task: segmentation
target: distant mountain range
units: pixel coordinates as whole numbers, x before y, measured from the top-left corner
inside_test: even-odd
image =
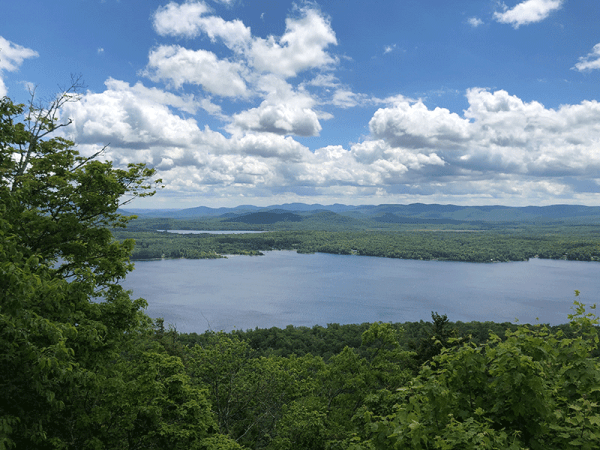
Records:
[[[263,207],[243,205],[232,208],[212,208],[203,206],[177,210],[166,210],[132,209],[120,211],[124,214],[136,214],[141,219],[157,218],[218,220],[223,222],[253,224],[272,224],[280,222],[329,222],[348,225],[361,223],[400,224],[432,224],[459,225],[465,223],[506,222],[569,222],[574,221],[600,224],[600,207],[592,207],[577,205],[563,205],[515,207],[501,206],[465,206],[415,203],[406,205],[397,204],[365,205],[358,206],[338,204],[328,205],[295,203]]]

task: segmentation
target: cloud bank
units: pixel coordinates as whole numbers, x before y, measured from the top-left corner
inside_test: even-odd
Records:
[[[67,113],[74,119],[76,137],[82,148],[92,153],[101,142],[112,142],[107,157],[120,164],[143,160],[157,168],[169,191],[224,199],[241,195],[253,197],[285,195],[292,199],[318,195],[325,198],[408,195],[425,197],[442,195],[446,198],[481,193],[495,201],[521,196],[531,202],[551,195],[554,199],[600,192],[600,104],[593,100],[549,110],[537,102],[526,102],[502,90],[470,89],[465,93],[469,106],[461,116],[442,108],[429,108],[420,101],[404,101],[376,110],[368,124],[370,133],[364,141],[352,144],[347,148],[337,145],[311,150],[288,134],[314,134],[318,120],[300,107],[277,105],[266,100],[257,108],[235,116],[230,126],[237,131],[229,136],[199,124],[192,118],[184,119],[172,108],[188,108],[188,104],[167,95],[148,95],[147,88],[110,79],[106,92],[86,95],[82,102],[68,105]],[[581,179],[592,180],[582,184]]]

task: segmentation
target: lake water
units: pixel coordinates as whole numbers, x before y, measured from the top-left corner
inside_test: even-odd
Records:
[[[258,231],[236,230],[217,230],[219,231],[211,230],[156,230],[160,232],[166,231],[167,233],[178,234],[238,234],[250,234],[263,233],[266,231]]]
[[[537,317],[543,323],[559,324],[567,322],[576,289],[581,291],[580,301],[589,304],[597,302],[600,285],[600,263],[533,259],[527,262],[486,264],[431,261],[421,261],[323,254],[306,255],[288,251],[278,251],[259,256],[234,256],[227,259],[139,261],[135,263],[136,268],[122,284],[136,296],[145,298],[149,304],[147,312],[153,318],[162,317],[181,332],[194,332],[272,327],[325,325],[329,323],[397,322],[431,320],[431,310],[446,315],[452,321],[514,321],[517,317],[521,323],[535,323]]]

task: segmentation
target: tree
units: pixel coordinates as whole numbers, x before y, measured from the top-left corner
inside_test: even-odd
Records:
[[[6,97],[0,100],[0,287],[0,448],[83,448],[97,441],[105,430],[94,436],[94,430],[102,429],[103,418],[97,415],[108,398],[105,394],[126,381],[121,362],[131,350],[143,355],[144,348],[130,344],[148,332],[150,321],[143,313],[145,301],[131,299],[118,283],[132,267],[129,257],[134,241],[117,242],[110,229],[124,226],[132,218],[120,216],[117,209],[132,198],[153,195],[155,182],[149,181],[155,172],[141,164],[132,164],[125,169],[115,168],[110,161],[100,161],[97,154],[87,158],[80,155],[71,142],[56,133],[70,121],[59,122],[61,108],[67,102],[76,100],[79,85],[76,79],[73,85],[45,106],[35,104],[33,92],[29,105],[15,104]],[[182,388],[178,395],[178,404],[185,404],[186,395],[205,408],[197,391]],[[144,358],[136,357],[141,365],[176,367],[163,359],[149,356]]]
[[[203,346],[195,345],[187,357],[192,379],[201,387],[207,389],[220,433],[230,437],[240,444],[255,448],[262,448],[267,445],[277,431],[276,424],[283,414],[283,408],[309,389],[301,373],[304,360],[289,360],[274,356],[254,358],[247,342],[240,340],[238,336],[229,336],[223,332],[211,333]]]
[[[109,228],[124,227],[131,218],[120,215],[116,210],[135,197],[152,196],[154,183],[148,181],[155,173],[143,164],[130,164],[127,169],[115,169],[110,161],[101,162],[97,158],[105,149],[87,158],[79,155],[72,142],[56,135],[57,131],[71,122],[59,122],[60,110],[65,103],[77,100],[76,91],[79,85],[76,79],[72,86],[59,95],[46,107],[36,105],[33,94],[28,106],[15,105],[7,98],[0,100],[0,199],[5,207],[4,216],[11,225],[13,235],[26,256],[37,255],[45,262],[54,266],[54,275],[63,278],[86,279],[103,289],[132,269],[128,259],[133,245],[132,241],[117,243],[113,239]]]
[[[432,325],[428,333],[427,337],[421,339],[416,349],[416,358],[419,363],[423,363],[430,360],[441,352],[443,348],[451,346],[457,346],[463,342],[464,338],[459,339],[457,331],[453,328],[446,315],[441,315],[436,312],[431,312],[432,321]]]
[[[586,312],[584,305],[575,302],[576,312],[571,317],[572,337],[566,337],[562,331],[553,332],[544,326],[520,327],[515,331],[507,331],[505,341],[492,333],[486,345],[466,344],[445,348],[427,364],[423,365],[418,376],[398,392],[396,409],[390,414],[377,417],[370,413],[366,414],[370,448],[443,449],[457,448],[472,449],[486,448],[493,449],[594,449],[600,447],[600,362],[591,355],[598,345],[598,325],[600,321],[595,315]]]

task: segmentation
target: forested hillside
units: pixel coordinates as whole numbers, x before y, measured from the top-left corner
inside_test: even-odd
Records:
[[[231,209],[194,208],[180,211],[146,212],[130,223],[127,230],[117,229],[115,234],[119,240],[134,239],[136,243],[132,259],[184,258],[218,258],[228,254],[260,255],[263,251],[278,250],[293,250],[303,253],[321,252],[326,253],[409,259],[487,262],[523,261],[534,257],[586,261],[600,261],[600,208],[566,205],[542,207],[512,208],[496,206],[482,207],[466,207],[451,205],[388,205],[353,207],[338,204],[333,206],[290,204],[271,209],[247,206]],[[259,234],[238,234],[214,235],[206,233],[178,235],[167,230],[198,230],[263,231]]]
[[[151,195],[159,180],[153,180],[154,171],[139,163],[120,170],[109,161],[80,157],[73,143],[52,133],[68,123],[56,122],[61,105],[76,98],[70,90],[45,107],[15,105],[5,97],[0,102],[0,449],[171,449],[175,450],[308,449],[596,449],[600,447],[600,363],[598,359],[598,317],[576,301],[569,327],[515,326],[508,324],[451,324],[445,315],[433,313],[431,324],[375,324],[262,330],[183,335],[144,314],[145,300],[132,298],[118,283],[132,268],[133,239],[115,239],[111,231],[126,227],[130,219],[116,212],[130,197]],[[224,236],[221,244],[252,252],[263,246],[295,246],[302,251],[325,251],[328,245],[346,245],[351,254],[367,248],[387,248],[387,241],[377,234],[363,247],[360,242],[368,236],[347,234],[338,243],[330,233],[298,234],[260,235],[255,239]],[[430,252],[442,247],[445,239],[415,245]],[[471,245],[450,237],[448,245]],[[315,240],[318,250],[312,250],[303,239]],[[410,244],[400,234],[398,250]],[[534,245],[524,237],[521,246]],[[206,247],[211,256],[220,252]],[[493,246],[491,240],[478,243]]]
[[[180,234],[152,231],[130,230],[116,230],[115,235],[119,240],[135,239],[136,243],[131,259],[189,258],[218,258],[228,254],[259,255],[264,251],[279,250],[294,250],[304,254],[317,252],[337,254],[372,256],[392,258],[481,262],[523,261],[533,257],[587,261],[600,261],[600,229],[596,227],[582,226],[572,227],[528,229],[521,231],[454,232],[450,231],[336,231],[277,231],[254,234]]]

